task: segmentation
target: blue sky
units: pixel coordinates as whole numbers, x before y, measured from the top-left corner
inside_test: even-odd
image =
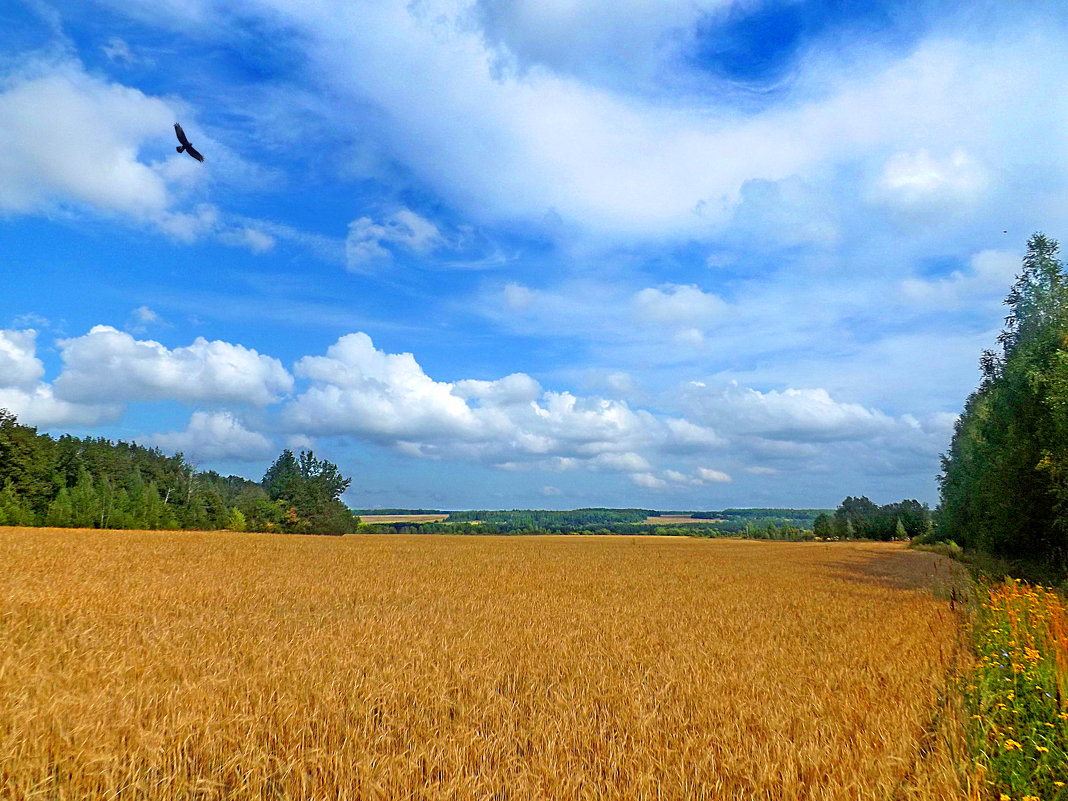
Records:
[[[773,505],[834,506],[847,494],[935,502],[938,457],[1003,318],[1002,303],[1033,230],[1060,237],[1068,228],[1068,14],[1060,3],[811,3],[798,0],[553,2],[466,0],[193,0],[61,2],[13,0],[0,35],[0,404],[43,430],[130,439],[186,454],[197,466],[259,478],[282,447],[311,447],[353,477],[350,505],[456,508],[639,506],[667,509]],[[208,160],[202,165],[174,151],[176,119]]]

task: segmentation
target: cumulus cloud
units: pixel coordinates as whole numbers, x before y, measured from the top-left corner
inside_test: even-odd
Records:
[[[154,340],[139,340],[110,326],[98,325],[83,336],[59,341],[64,367],[54,384],[58,397],[74,401],[105,401],[116,402],[169,399],[187,402],[270,404],[293,388],[293,379],[278,360],[243,346],[198,337],[190,346],[169,349]]]
[[[34,329],[18,330],[8,330],[0,329],[0,388],[24,387],[35,383],[44,375],[44,366],[36,356],[36,339],[37,333]]]
[[[695,419],[706,424],[726,426],[735,433],[756,434],[768,439],[806,442],[862,439],[894,429],[900,423],[879,410],[867,408],[859,404],[835,401],[823,388],[773,390],[764,392],[741,386],[734,382],[721,389],[714,389],[692,381],[681,393],[681,401]]]
[[[171,202],[166,183],[155,169],[137,159],[141,146],[170,127],[174,114],[167,104],[131,88],[93,78],[76,67],[68,65],[36,75],[18,76],[7,81],[0,93],[0,211],[21,212],[43,210],[57,203],[76,202],[101,211],[148,219],[165,211]]]
[[[169,452],[180,452],[197,461],[231,460],[242,461],[254,461],[270,456],[274,450],[272,442],[260,433],[248,430],[232,412],[226,411],[210,412],[200,410],[193,412],[185,430],[180,432],[158,433],[146,438],[146,441]]]
[[[121,405],[111,404],[73,403],[57,397],[48,383],[37,383],[27,387],[16,387],[0,388],[0,408],[4,408],[16,415],[20,423],[48,428],[60,426],[91,426],[116,420],[121,416],[123,409]]]
[[[573,469],[580,466],[597,471],[633,473],[651,470],[651,453],[686,453],[723,444],[713,431],[697,424],[632,408],[623,401],[573,395],[569,392],[545,390],[533,378],[519,372],[497,380],[436,381],[424,372],[411,353],[389,354],[376,349],[367,334],[357,333],[340,338],[323,356],[302,358],[294,368],[298,377],[310,380],[311,386],[286,407],[283,416],[288,426],[315,435],[348,435],[405,448],[403,452],[424,458],[452,457],[481,461],[506,469]]]
[[[62,425],[92,425],[116,419],[122,412],[118,405],[73,403],[56,398],[51,386],[40,380],[45,372],[43,363],[36,356],[36,331],[32,329],[18,330],[0,330],[0,407],[16,415],[23,424],[47,427]]]
[[[696,470],[697,478],[704,482],[713,483],[729,483],[733,480],[730,475],[723,471],[701,467]]]
[[[640,487],[648,489],[660,489],[665,487],[669,484],[666,480],[657,477],[650,472],[631,474],[631,480]]]

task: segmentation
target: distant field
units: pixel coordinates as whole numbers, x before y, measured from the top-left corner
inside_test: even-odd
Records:
[[[422,523],[441,522],[448,518],[449,514],[384,514],[380,515],[372,514],[360,514],[360,520],[365,523]]]
[[[643,523],[651,525],[668,525],[691,524],[711,524],[724,522],[724,518],[696,518],[684,515],[664,515],[660,516],[648,516]]]
[[[949,562],[889,544],[789,544],[641,537],[462,537],[374,536],[312,537],[229,533],[72,531],[0,529],[0,798],[694,799],[924,799],[960,797],[953,765],[933,758],[940,697],[959,654],[958,618],[929,588]]]

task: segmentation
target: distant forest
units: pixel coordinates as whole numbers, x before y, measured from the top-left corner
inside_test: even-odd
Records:
[[[764,508],[666,512],[637,508],[586,508],[571,510],[455,510],[367,509],[368,514],[449,514],[446,522],[404,522],[365,524],[339,500],[351,482],[333,463],[318,458],[310,451],[283,451],[258,482],[239,476],[197,470],[180,454],[166,455],[159,449],[102,438],[47,435],[20,423],[10,412],[0,409],[0,525],[128,529],[220,529],[313,534],[377,533],[524,534],[576,533],[722,537],[729,536],[782,540],[915,537],[930,526],[928,509],[914,500],[878,507],[866,498],[847,498],[837,510]],[[681,524],[680,517],[694,520]]]
[[[180,455],[167,456],[160,450],[121,441],[65,435],[56,438],[19,423],[14,415],[0,408],[0,524],[12,525],[130,529],[223,529],[338,534],[354,531],[359,521],[338,499],[349,483],[331,463],[316,458],[313,453],[284,451],[259,483],[235,475],[223,476],[213,471],[198,471]]]

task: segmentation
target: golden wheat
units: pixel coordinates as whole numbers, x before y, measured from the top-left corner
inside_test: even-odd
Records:
[[[0,793],[9,798],[604,799],[685,798],[862,799],[951,797],[957,790],[954,760],[928,769],[948,674],[961,651],[956,615],[930,591],[933,577],[948,570],[941,558],[888,545],[802,544],[617,537],[480,538],[397,536],[329,538],[220,533],[109,532],[0,529]]]

